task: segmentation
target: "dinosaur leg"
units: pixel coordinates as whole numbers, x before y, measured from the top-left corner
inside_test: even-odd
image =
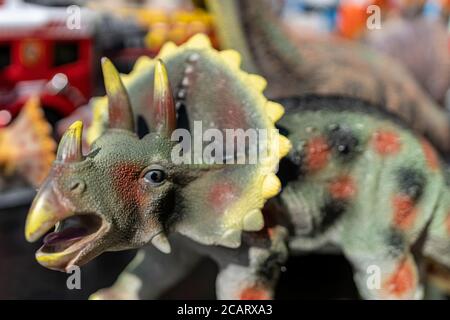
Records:
[[[248,245],[243,245],[241,250],[242,254],[239,258],[240,262],[236,262],[234,256],[229,259],[225,259],[225,263],[221,263],[221,268],[216,281],[216,291],[218,299],[266,300],[274,297],[274,288],[277,282],[281,267],[287,258],[287,252],[285,240],[286,234],[284,228],[277,227],[269,231],[270,237],[269,245],[265,246],[259,243],[251,241]]]
[[[172,254],[166,254],[162,253],[150,245],[139,250],[136,256],[121,274],[113,285],[108,288],[102,289],[91,295],[90,299],[112,300],[131,299],[153,299],[157,298],[169,288],[173,286],[185,276],[196,266],[201,257],[187,248],[178,248],[177,244],[172,242]]]
[[[372,256],[367,252],[363,255],[350,252],[345,252],[346,255],[353,265],[354,269],[354,279],[360,293],[364,299],[421,299],[423,295],[423,291],[419,279],[419,275],[417,266],[411,253],[408,252],[394,257],[388,255],[384,255],[380,257]]]

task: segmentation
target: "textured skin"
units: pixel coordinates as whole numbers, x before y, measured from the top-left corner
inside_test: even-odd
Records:
[[[426,135],[444,154],[450,152],[450,125],[445,111],[435,104],[417,84],[412,75],[397,62],[364,46],[341,39],[331,38],[310,38],[299,35],[299,31],[291,32],[282,24],[276,13],[277,8],[273,1],[263,0],[233,0],[229,1],[209,0],[209,4],[216,16],[223,47],[237,50],[243,54],[244,68],[260,74],[266,78],[268,82],[266,93],[269,98],[282,98],[304,94],[335,94],[361,98],[385,108],[401,117],[415,130]]]
[[[420,244],[419,255],[424,254],[445,265],[450,267],[450,209],[449,190],[439,158],[428,142],[412,133],[403,123],[391,115],[374,111],[373,106],[355,99],[313,96],[308,98],[281,100],[287,109],[286,115],[278,123],[281,130],[286,133],[293,144],[293,149],[287,157],[281,161],[279,175],[284,185],[282,192],[266,206],[266,214],[290,231],[289,245],[291,252],[318,250],[330,245],[339,248],[354,266],[356,283],[363,298],[402,299],[420,298],[421,294],[420,268],[423,260],[413,256],[412,248]],[[235,282],[241,283],[250,277],[246,272],[240,272],[242,266],[232,265],[224,269],[218,278],[218,297],[227,297]],[[367,268],[372,265],[378,266],[382,272],[380,290],[369,290],[366,285],[369,275]],[[226,261],[223,256],[219,256],[219,261]],[[425,237],[425,244],[419,243]]]
[[[58,150],[57,159],[67,158],[73,162],[57,161],[34,203],[27,220],[26,233],[30,241],[44,234],[48,215],[60,215],[52,223],[73,214],[94,213],[102,218],[103,226],[88,244],[74,253],[78,243],[61,252],[38,251],[38,261],[46,267],[62,271],[73,264],[82,265],[104,251],[141,247],[150,242],[165,252],[169,252],[168,243],[173,243],[173,257],[166,262],[180,265],[169,270],[168,278],[180,277],[192,266],[182,254],[188,249],[194,252],[192,264],[203,254],[217,260],[220,270],[216,283],[217,297],[223,299],[271,299],[282,264],[287,260],[288,252],[315,250],[331,245],[342,251],[354,265],[356,282],[363,298],[420,298],[420,255],[425,254],[449,266],[448,216],[450,201],[442,167],[433,148],[395,117],[357,99],[317,97],[282,100],[289,113],[278,122],[281,133],[289,137],[294,148],[282,162],[276,157],[283,189],[276,198],[272,198],[279,190],[274,180],[272,165],[212,165],[174,164],[171,160],[172,142],[163,134],[171,121],[160,116],[159,131],[144,134],[143,138],[124,128],[133,121],[119,117],[102,130],[86,157],[81,157],[81,127],[76,124],[70,128]],[[275,120],[273,113],[277,107],[262,97],[262,80],[241,72],[235,63],[235,53],[220,54],[212,50],[201,36],[183,47],[163,50],[162,56],[167,64],[168,74],[178,102],[184,102],[185,117],[178,108],[178,127],[184,118],[215,121],[215,127],[270,128]],[[147,282],[158,277],[158,264],[143,272],[153,255],[147,253],[142,261],[133,263],[113,287],[96,293],[93,298],[137,298],[154,297],[171,284],[163,280],[152,290],[142,290],[152,284]],[[166,96],[167,88],[152,95],[151,81],[155,71],[155,61],[141,60],[132,73],[124,79],[135,114],[145,116],[153,104],[146,99]],[[117,75],[111,72],[105,78],[116,81],[108,86],[109,117],[118,113],[129,115],[127,96],[120,88]],[[155,186],[142,179],[155,164],[164,171],[167,178],[163,184]],[[381,288],[370,289],[366,286],[367,268],[374,266],[381,271]],[[263,204],[264,224],[249,224],[247,220],[255,221]],[[197,65],[187,73],[185,62],[194,60]],[[158,235],[166,241],[154,243]],[[191,81],[182,81],[187,74]],[[101,100],[97,107],[102,110]]]
[[[162,84],[152,85],[153,79],[163,79],[160,74],[155,77],[155,70],[161,70],[156,61],[144,58],[139,61],[130,75],[122,77],[130,97],[121,88],[120,79],[107,60],[103,61],[108,100],[98,100],[96,106],[100,112],[93,128],[99,134],[86,157],[81,154],[82,126],[79,122],[72,124],[63,137],[52,170],[33,203],[26,224],[25,233],[28,240],[33,241],[44,235],[56,222],[75,216],[92,215],[101,217],[101,227],[94,233],[59,250],[47,242],[36,254],[38,262],[51,269],[64,270],[75,264],[81,266],[106,250],[121,250],[140,247],[150,242],[165,252],[171,252],[170,243],[181,237],[183,244],[191,244],[195,251],[212,256],[219,264],[222,270],[218,279],[218,298],[270,298],[282,263],[287,257],[285,240],[287,233],[282,226],[269,225],[265,229],[261,210],[266,200],[280,191],[280,183],[274,173],[281,157],[290,149],[290,142],[275,132],[266,137],[268,154],[256,164],[177,164],[172,162],[171,153],[175,144],[167,135],[171,112],[153,110],[155,105],[161,110],[175,104],[161,103],[163,98],[168,102],[168,91]],[[178,106],[178,126],[192,128],[192,121],[202,120],[205,127],[213,127],[221,130],[229,128],[249,128],[274,129],[274,122],[282,115],[283,107],[268,100],[261,94],[266,82],[258,76],[244,73],[239,68],[239,54],[230,51],[218,52],[212,49],[205,36],[198,36],[179,48],[168,44],[158,57],[164,59]],[[141,297],[139,278],[155,279],[155,275],[139,277],[140,269],[131,266],[124,277],[130,281],[129,294],[124,293],[123,281],[119,280],[114,289],[101,291],[96,297]],[[156,186],[149,183],[146,177],[155,167],[164,171],[164,183]],[[129,117],[128,99],[133,109],[139,135],[127,129],[134,122]],[[174,250],[174,263],[180,262],[179,272],[185,272],[183,258]],[[228,275],[241,275],[242,280],[229,287]],[[151,297],[160,291],[156,288],[143,296]],[[146,126],[151,132],[143,132]],[[161,290],[167,286],[161,283]]]
[[[366,103],[348,98],[314,97],[281,101],[288,108],[285,117],[280,120],[279,125],[288,135],[293,144],[292,152],[282,161],[279,174],[286,185],[276,201],[281,211],[288,216],[295,237],[290,242],[290,249],[306,250],[317,249],[329,244],[339,247],[354,267],[356,283],[362,295],[369,298],[417,298],[419,281],[419,267],[423,260],[413,258],[412,247],[420,242],[422,237],[427,238],[422,253],[450,267],[449,191],[438,156],[428,142],[412,133],[405,125],[390,116],[379,113]],[[369,290],[366,285],[369,275],[366,270],[371,264],[382,268],[381,290]]]

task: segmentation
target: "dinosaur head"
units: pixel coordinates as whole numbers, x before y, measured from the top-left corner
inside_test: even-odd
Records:
[[[187,171],[181,167],[172,165],[170,157],[173,144],[169,139],[175,124],[175,109],[165,67],[160,61],[155,68],[153,110],[153,131],[140,140],[134,132],[134,121],[127,93],[117,72],[109,60],[104,59],[103,66],[109,103],[109,129],[92,145],[90,153],[84,156],[81,149],[82,139],[82,123],[77,121],[67,130],[60,143],[55,161],[50,174],[35,199],[26,222],[26,238],[33,242],[55,226],[55,231],[44,237],[44,244],[37,253],[37,261],[48,268],[63,270],[74,264],[81,265],[107,250],[118,250],[138,247],[150,241],[163,252],[170,252],[170,246],[165,235],[172,220],[176,219],[173,197],[184,182],[192,179],[192,171]],[[190,177],[184,174],[189,172]]]
[[[36,254],[38,262],[50,269],[64,270],[73,265],[82,265],[105,251],[128,249],[151,243],[164,252],[170,252],[169,235],[176,232],[204,245],[220,245],[236,249],[240,244],[242,231],[258,231],[265,225],[261,210],[266,200],[278,193],[281,184],[274,173],[280,158],[289,151],[290,143],[275,130],[274,122],[284,114],[281,106],[266,99],[262,93],[266,83],[261,77],[243,72],[239,67],[239,55],[233,51],[217,51],[212,48],[206,37],[198,35],[180,47],[170,44],[164,46],[156,59],[140,58],[130,74],[120,76],[108,60],[103,60],[103,66],[107,96],[96,100],[91,134],[95,132],[89,154],[83,155],[81,149],[81,123],[77,122],[70,127],[61,141],[51,172],[35,199],[27,219],[25,232],[28,241],[35,241],[55,226],[55,231],[45,237],[43,246]],[[192,142],[194,160],[198,134],[194,125],[199,122],[216,134],[224,135],[228,129],[267,129],[271,134],[261,136],[257,143],[263,150],[257,163],[239,163],[174,161],[173,154],[179,145],[176,126],[192,135],[187,140]],[[143,122],[151,131],[142,137],[135,134],[135,124]],[[239,150],[231,148],[231,154],[235,157],[242,154]],[[208,148],[215,144],[213,139],[202,143]],[[178,105],[177,119],[174,104]],[[224,152],[214,153],[219,158]],[[167,69],[159,59],[164,60]],[[176,90],[172,96],[171,88]]]

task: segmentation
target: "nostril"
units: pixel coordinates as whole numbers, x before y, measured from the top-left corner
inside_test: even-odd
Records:
[[[85,186],[84,182],[80,180],[76,180],[71,183],[70,188],[71,191],[79,194],[80,193],[84,191],[85,187]]]

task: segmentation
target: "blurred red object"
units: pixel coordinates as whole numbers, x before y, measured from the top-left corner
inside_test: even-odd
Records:
[[[65,8],[54,8],[7,1],[0,9],[0,109],[8,110],[14,118],[31,95],[39,96],[43,108],[55,118],[60,118],[68,115],[91,96],[93,88],[93,69],[92,64],[94,51],[93,46],[93,23],[88,21],[73,28],[67,26],[68,14]],[[82,15],[84,20],[90,15]]]

